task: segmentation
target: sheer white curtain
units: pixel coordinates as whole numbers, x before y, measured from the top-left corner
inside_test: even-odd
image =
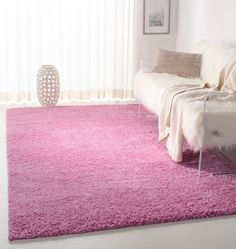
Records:
[[[135,0],[12,0],[0,0],[0,101],[13,101],[34,100],[36,96],[36,74],[39,67],[43,64],[53,64],[58,68],[61,80],[61,100],[103,98],[107,97],[132,98],[133,56],[134,5]]]

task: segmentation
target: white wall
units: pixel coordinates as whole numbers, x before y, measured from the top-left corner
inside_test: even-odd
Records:
[[[227,43],[232,45],[236,45],[236,34],[235,30],[236,18],[236,0],[179,0],[179,13],[178,24],[177,47],[177,51],[190,51],[194,48],[194,44],[200,40],[206,40]]]
[[[155,56],[157,48],[162,48],[166,49],[175,50],[176,48],[177,29],[178,13],[178,0],[171,0],[171,4],[170,27],[170,34],[166,34],[146,35],[143,34],[143,0],[136,0],[136,16],[135,20],[136,30],[136,36],[135,38],[136,42],[136,46],[135,50],[136,56],[135,64],[136,72],[139,68],[141,59],[148,59],[155,58]]]

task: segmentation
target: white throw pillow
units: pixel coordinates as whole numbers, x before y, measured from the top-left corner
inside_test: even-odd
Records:
[[[236,48],[224,45],[225,44],[219,43],[212,43],[205,41],[200,41],[202,42],[198,43],[196,51],[202,53],[202,59],[201,78],[202,80],[208,83],[212,86],[214,86],[218,85],[221,71],[224,68],[233,61],[236,60]]]

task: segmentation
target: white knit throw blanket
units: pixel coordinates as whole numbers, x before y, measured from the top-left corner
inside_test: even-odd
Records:
[[[182,145],[183,135],[181,122],[182,118],[182,112],[185,105],[190,102],[198,100],[204,99],[205,95],[198,90],[203,89],[209,87],[205,82],[204,84],[178,85],[172,86],[166,89],[162,96],[161,102],[161,106],[159,116],[159,141],[165,141],[169,154],[174,161],[178,162],[182,162]]]

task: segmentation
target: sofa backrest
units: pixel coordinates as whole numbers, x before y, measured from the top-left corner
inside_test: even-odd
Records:
[[[202,61],[201,78],[212,86],[216,86],[218,83],[220,74],[223,68],[233,61],[236,61],[236,48],[234,47],[227,46],[219,43],[211,43],[206,41],[202,41],[197,44],[196,49],[197,52],[202,53]]]

